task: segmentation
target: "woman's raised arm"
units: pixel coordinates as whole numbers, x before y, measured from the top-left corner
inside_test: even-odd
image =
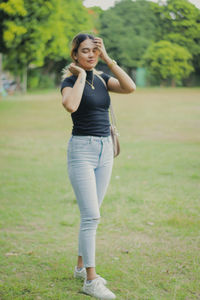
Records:
[[[71,113],[75,112],[78,108],[79,107],[83,92],[85,84],[86,76],[86,72],[81,68],[75,65],[77,64],[73,63],[72,63],[69,68],[69,71],[78,76],[73,88],[69,87],[67,87],[63,88],[62,93],[62,103],[66,110]]]
[[[116,77],[117,78],[111,77],[108,81],[108,90],[112,92],[121,93],[131,93],[135,91],[136,90],[136,86],[134,82],[126,72],[119,66],[118,66],[116,62],[109,57],[107,53],[102,39],[100,38],[95,38],[94,42],[98,47],[100,51],[100,57],[108,66],[112,72]]]

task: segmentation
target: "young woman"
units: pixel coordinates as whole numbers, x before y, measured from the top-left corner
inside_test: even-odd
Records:
[[[95,273],[95,241],[96,231],[100,218],[100,208],[110,180],[113,162],[113,148],[110,133],[109,111],[110,99],[108,91],[119,93],[132,93],[136,88],[135,84],[129,76],[108,56],[102,39],[88,34],[81,34],[74,37],[72,42],[71,57],[74,62],[70,64],[68,71],[72,74],[64,79],[61,86],[62,98],[62,103],[64,107],[71,115],[73,123],[72,135],[69,141],[67,155],[69,177],[79,206],[81,218],[79,236],[79,244],[77,265],[74,272],[74,277],[84,279],[83,292],[97,298],[106,299],[116,299],[115,295],[106,287],[106,280]],[[104,73],[98,75],[94,68],[97,65],[99,57],[106,63],[116,78],[110,76]]]

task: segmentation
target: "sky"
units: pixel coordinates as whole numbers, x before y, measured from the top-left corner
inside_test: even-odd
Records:
[[[105,10],[112,6],[114,6],[114,4],[115,0],[85,0],[84,3],[85,6],[88,7],[94,6],[98,6]],[[189,2],[193,3],[196,7],[200,8],[200,0],[189,0]],[[152,1],[157,2],[156,0],[152,0]]]

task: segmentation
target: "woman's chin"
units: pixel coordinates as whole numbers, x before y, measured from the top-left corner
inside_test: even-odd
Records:
[[[87,66],[87,70],[90,70],[94,68],[97,64],[97,62],[90,62],[92,63],[88,63]]]

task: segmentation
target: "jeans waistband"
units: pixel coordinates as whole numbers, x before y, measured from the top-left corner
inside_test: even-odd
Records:
[[[110,135],[106,137],[100,136],[102,137],[94,136],[85,136],[73,135],[72,134],[71,139],[82,140],[88,141],[90,142],[94,141],[99,142],[109,141],[107,142],[111,141],[111,135]]]

